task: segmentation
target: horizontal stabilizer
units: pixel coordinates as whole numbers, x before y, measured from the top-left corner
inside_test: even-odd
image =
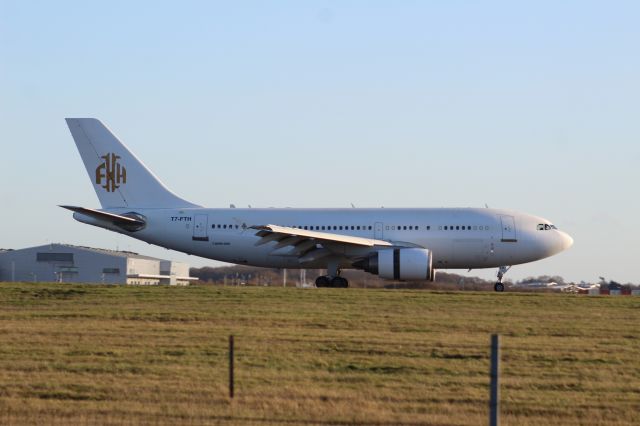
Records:
[[[97,220],[107,222],[130,231],[140,230],[145,226],[145,222],[143,218],[138,215],[121,215],[88,208],[73,206],[59,205],[61,207]]]

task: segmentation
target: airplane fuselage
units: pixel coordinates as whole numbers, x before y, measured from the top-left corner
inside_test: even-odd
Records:
[[[433,252],[433,267],[438,269],[485,268],[525,263],[551,256],[567,248],[571,237],[556,229],[540,229],[551,223],[542,218],[509,210],[465,208],[296,209],[292,208],[234,209],[183,208],[179,209],[111,209],[107,211],[118,214],[136,213],[145,217],[145,228],[134,232],[124,231],[116,226],[99,223],[94,219],[75,212],[74,217],[83,222],[107,228],[156,245],[219,261],[257,266],[285,268],[320,268],[326,265],[326,260],[301,263],[289,246],[274,250],[276,242],[255,246],[260,239],[251,226],[268,223],[301,229],[389,241],[406,247],[427,247]],[[374,250],[368,247],[358,247],[336,244],[333,249],[351,258],[363,256]],[[351,263],[342,261],[341,268],[351,267]]]

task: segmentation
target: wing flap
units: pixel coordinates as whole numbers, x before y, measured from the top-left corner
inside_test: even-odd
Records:
[[[320,249],[315,249],[306,254],[298,259],[299,264],[315,261],[328,256],[332,253],[328,250],[323,248]]]

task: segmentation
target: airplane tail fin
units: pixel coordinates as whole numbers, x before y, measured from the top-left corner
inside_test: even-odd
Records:
[[[67,118],[66,121],[76,144],[97,195],[101,204],[102,208],[127,207],[148,208],[165,208],[198,207],[179,197],[165,187],[153,173],[98,119],[90,118]]]

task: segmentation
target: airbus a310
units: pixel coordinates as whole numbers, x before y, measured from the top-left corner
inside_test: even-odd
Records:
[[[544,218],[510,210],[483,208],[329,208],[308,209],[288,208],[206,208],[183,199],[167,189],[149,169],[99,120],[92,118],[67,118],[67,122],[101,205],[100,209],[71,206],[61,206],[74,212],[73,217],[78,221],[123,234],[156,245],[190,254],[225,262],[271,268],[293,268],[326,269],[327,273],[316,280],[317,287],[348,287],[348,281],[339,273],[346,268],[360,269],[390,280],[434,280],[436,269],[463,269],[498,268],[496,291],[504,291],[502,280],[505,272],[513,265],[536,261],[564,251],[574,243],[571,237]]]

